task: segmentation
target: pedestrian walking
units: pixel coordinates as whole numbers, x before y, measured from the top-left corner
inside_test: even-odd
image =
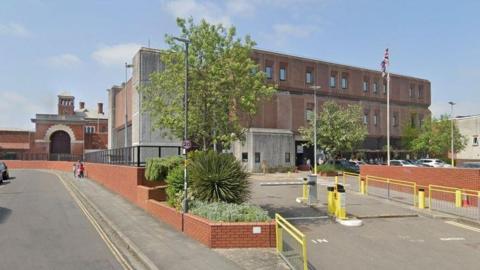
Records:
[[[77,164],[75,163],[73,163],[73,168],[72,166],[73,174],[74,178],[76,178],[77,174]]]
[[[84,178],[84,173],[85,167],[83,163],[81,162],[80,161],[80,165],[79,172],[80,170],[79,174],[80,172],[80,178]]]

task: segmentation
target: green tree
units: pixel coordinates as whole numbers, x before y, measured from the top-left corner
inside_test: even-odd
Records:
[[[421,127],[415,128],[411,127],[404,130],[403,144],[407,147],[407,149],[418,155],[424,156],[429,155],[430,157],[447,158],[448,154],[451,149],[451,123],[447,115],[442,115],[439,119],[435,118],[431,119],[427,119]],[[460,133],[458,128],[455,124],[453,129],[454,137],[454,149],[457,153],[465,148],[467,141],[466,137]]]
[[[367,134],[367,129],[362,120],[362,108],[358,105],[349,105],[345,107],[337,104],[333,101],[328,101],[323,104],[319,117],[317,119],[317,143],[318,147],[324,150],[326,154],[332,158],[344,152],[351,152],[362,142],[363,142]],[[307,140],[310,145],[314,144],[313,119],[308,119],[308,126],[299,128],[299,131],[303,138]]]
[[[266,84],[266,74],[258,70],[258,65],[251,59],[252,49],[255,43],[248,35],[242,39],[236,37],[236,30],[233,26],[227,29],[220,25],[212,25],[203,20],[198,25],[194,24],[193,19],[186,20],[177,18],[177,24],[180,29],[181,37],[190,40],[189,53],[189,98],[188,102],[189,112],[189,138],[204,149],[211,148],[215,143],[227,147],[232,141],[244,139],[245,128],[242,124],[255,115],[259,103],[275,94],[275,88]],[[183,43],[176,42],[171,35],[166,35],[166,42],[169,48],[161,53],[161,60],[164,66],[163,71],[151,74],[151,83],[140,89],[144,96],[144,110],[150,112],[155,128],[167,128],[176,137],[183,138],[184,120],[184,48]]]

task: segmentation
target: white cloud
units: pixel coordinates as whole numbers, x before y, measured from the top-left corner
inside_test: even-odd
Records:
[[[126,62],[130,62],[135,54],[142,46],[141,44],[133,43],[128,43],[124,44],[119,44],[110,46],[106,46],[97,50],[92,53],[92,58],[96,61],[103,65],[108,66],[115,66],[122,65]]]
[[[78,65],[82,63],[82,62],[79,57],[73,54],[67,53],[59,55],[48,58],[47,62],[50,66],[55,67],[73,67]]]
[[[35,117],[35,113],[48,113],[52,108],[52,102],[43,97],[37,98],[24,94],[22,94],[17,91],[2,91],[0,93],[0,99],[5,106],[0,106],[0,122],[2,127],[32,129],[33,127],[30,119]]]
[[[171,15],[175,17],[186,18],[192,17],[197,20],[204,19],[210,23],[216,24],[220,23],[226,26],[231,25],[231,17],[226,10],[226,8],[209,1],[187,0],[179,0],[175,1],[167,1],[165,4],[165,8]]]
[[[30,32],[22,25],[17,23],[9,22],[11,23],[4,24],[0,24],[0,35],[20,37],[26,37],[30,36]]]

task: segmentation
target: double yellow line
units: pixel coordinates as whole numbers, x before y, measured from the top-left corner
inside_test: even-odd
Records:
[[[122,256],[120,252],[112,242],[109,238],[105,232],[93,217],[82,202],[80,200],[77,195],[73,192],[72,188],[68,185],[61,175],[55,172],[53,172],[60,180],[63,184],[74,200],[90,222],[100,236],[103,240],[109,249],[120,264],[125,270],[134,270],[124,257]]]

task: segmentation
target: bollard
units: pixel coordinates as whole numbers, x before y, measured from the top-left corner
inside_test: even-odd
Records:
[[[317,203],[317,175],[310,175],[309,174],[307,183],[308,185],[308,189],[307,196],[308,194],[307,201],[308,205],[312,205],[316,203]]]
[[[419,198],[418,207],[420,209],[425,209],[425,192],[423,188],[420,188],[418,192],[418,200]]]
[[[302,191],[303,189],[302,196],[302,200],[303,198],[304,202],[306,202],[308,198],[308,183],[307,178],[303,178],[304,182],[303,181]]]
[[[361,180],[360,183],[360,193],[363,195],[367,194],[366,193],[365,185],[365,181],[363,180]]]
[[[462,207],[462,191],[458,189],[455,192],[455,206],[458,208]]]
[[[346,203],[345,190],[343,186],[344,185],[337,184],[337,193],[335,205],[336,207],[335,212],[335,216],[339,219],[346,219]]]
[[[328,186],[327,189],[328,193],[327,202],[327,210],[329,215],[334,215],[335,213],[335,188],[332,186]]]

